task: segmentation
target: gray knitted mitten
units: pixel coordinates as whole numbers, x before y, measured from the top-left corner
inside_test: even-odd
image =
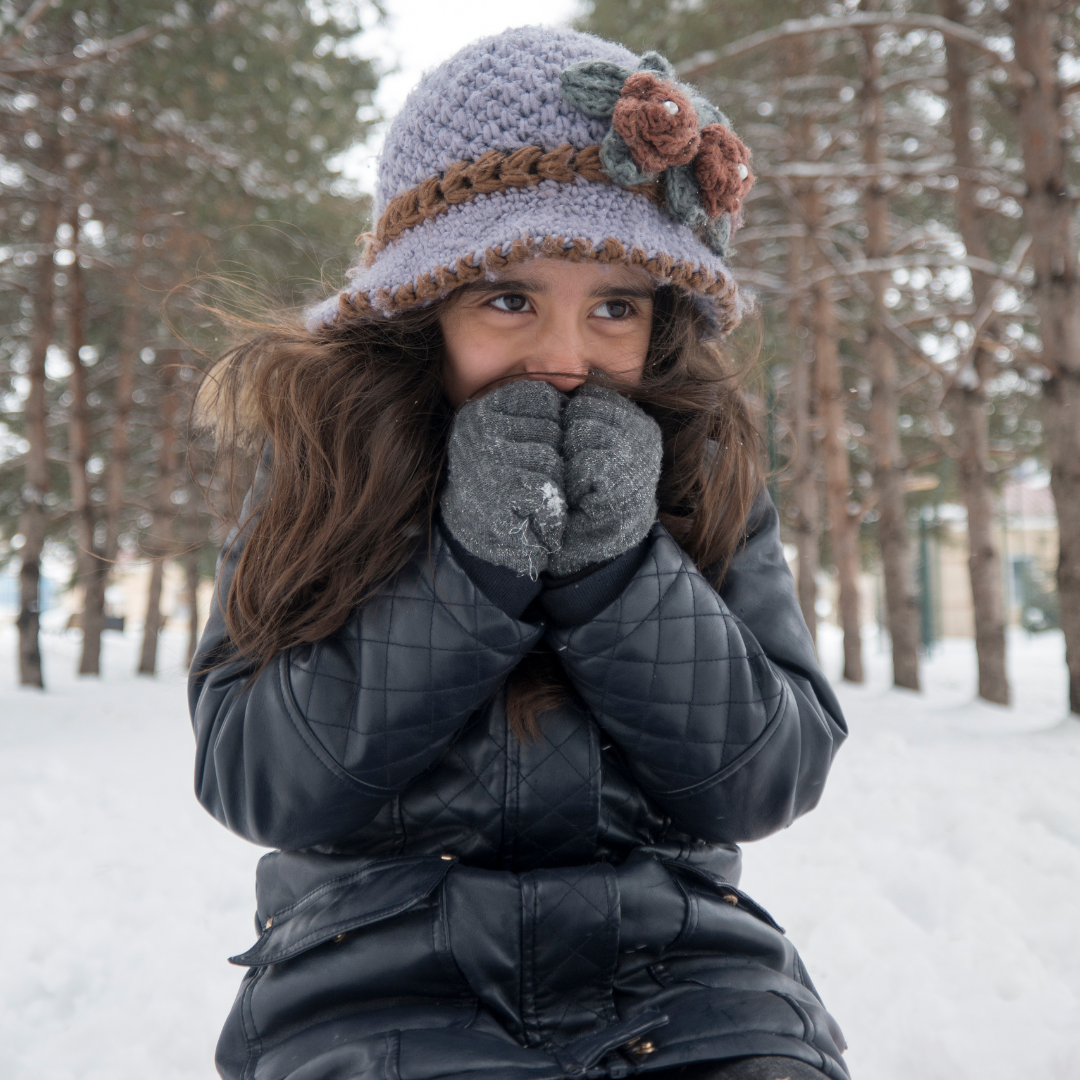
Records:
[[[570,509],[562,547],[552,555],[548,569],[552,575],[565,576],[629,550],[647,535],[657,515],[656,490],[661,468],[662,440],[659,425],[635,404],[612,389],[588,384],[573,393],[563,415],[563,455],[565,471],[565,490]]]
[[[442,519],[455,538],[468,551],[482,559],[534,578],[548,568],[550,553],[560,548],[568,511],[563,491],[560,420],[566,397],[544,380],[519,380],[504,385],[462,407],[455,418],[448,445],[448,479],[441,503]]]

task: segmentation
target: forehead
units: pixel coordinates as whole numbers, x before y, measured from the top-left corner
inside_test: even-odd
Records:
[[[590,260],[575,262],[557,258],[540,257],[513,265],[485,278],[482,287],[498,286],[503,283],[533,287],[538,289],[579,292],[607,291],[625,288],[639,294],[646,292],[651,295],[656,287],[654,279],[642,269],[622,264],[605,264]]]

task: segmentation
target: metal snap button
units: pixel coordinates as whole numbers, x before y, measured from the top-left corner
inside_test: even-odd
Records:
[[[347,932],[343,932],[336,935],[332,938],[332,943],[338,944],[345,940],[347,936]]]
[[[738,906],[739,900],[737,896],[733,894],[729,893],[723,896],[724,901],[734,906]]]

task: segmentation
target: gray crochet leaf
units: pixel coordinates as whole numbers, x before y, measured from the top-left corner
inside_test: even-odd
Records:
[[[602,119],[610,118],[617,102],[624,82],[632,72],[621,66],[607,61],[591,60],[571,65],[560,74],[560,87],[563,97],[573,106],[590,117]]]
[[[728,256],[731,236],[731,220],[729,214],[723,214],[709,222],[704,230],[704,240],[710,251],[724,259]]]
[[[681,224],[693,227],[704,225],[707,220],[707,215],[701,204],[700,189],[692,170],[692,164],[667,169],[664,174],[667,206],[669,212],[673,219]]]
[[[679,87],[687,93],[697,113],[700,128],[713,124],[718,123],[730,129],[731,124],[727,116],[718,109],[714,104],[703,97],[692,93],[689,87]]]
[[[601,143],[600,150],[601,163],[614,183],[621,186],[628,187],[655,180],[658,174],[643,172],[633,158],[629,147],[615,129],[611,128]]]
[[[648,51],[642,55],[639,65],[639,70],[646,71],[654,71],[668,78],[674,78],[676,73],[673,65],[662,55],[655,51]]]

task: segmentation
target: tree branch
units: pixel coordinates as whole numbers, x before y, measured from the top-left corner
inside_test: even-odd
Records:
[[[73,53],[60,59],[55,58],[50,62],[43,58],[31,58],[13,61],[0,61],[0,72],[10,74],[55,73],[67,71],[95,62],[112,54],[121,52],[140,44],[158,32],[159,26],[156,22],[101,44],[86,56],[78,56]]]
[[[819,270],[806,279],[812,283],[834,277],[853,276],[913,267],[930,267],[947,268],[963,266],[1002,281],[1020,285],[1025,284],[1018,268],[1014,270],[1007,266],[1001,266],[991,260],[970,256],[941,255],[896,256],[846,264],[834,264],[831,268]]]
[[[982,331],[988,322],[996,313],[995,304],[1004,287],[1006,280],[1002,274],[993,282],[971,323],[972,331],[972,340],[970,345],[957,359],[955,370],[945,384],[941,398],[971,365],[979,348],[985,346]],[[1032,235],[1024,234],[1017,241],[1013,248],[1008,261],[1002,269],[1007,273],[1017,274],[1022,266],[1032,243]]]
[[[944,36],[964,43],[986,56],[1005,69],[1016,85],[1026,87],[1034,85],[1034,77],[1014,60],[1007,59],[984,37],[968,27],[936,15],[895,15],[861,12],[833,18],[816,17],[802,20],[788,20],[776,27],[747,36],[720,49],[701,52],[677,66],[679,76],[690,81],[703,75],[720,62],[737,58],[785,39],[832,32],[842,32],[877,26],[892,26],[936,30]]]
[[[17,24],[13,36],[5,42],[0,43],[0,58],[9,55],[15,51],[26,38],[30,30],[45,14],[49,9],[58,5],[61,0],[34,0]]]
[[[1019,198],[1027,194],[1026,186],[987,168],[968,169],[958,167],[939,158],[920,162],[900,162],[888,160],[872,165],[857,161],[835,163],[798,161],[776,165],[756,164],[754,170],[759,178],[790,177],[802,179],[870,179],[882,176],[923,179],[943,175],[952,175],[991,187],[995,187],[1004,194]]]

